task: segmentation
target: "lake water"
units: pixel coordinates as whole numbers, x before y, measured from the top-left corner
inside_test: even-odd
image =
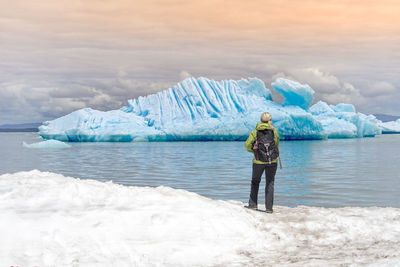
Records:
[[[22,142],[31,143],[42,141],[37,133],[0,133],[0,174],[36,169],[43,171],[48,171],[78,178],[88,178],[103,181],[111,180],[115,183],[132,186],[166,186],[192,191],[213,199],[248,201],[250,188],[252,157],[244,148],[244,142],[168,142],[136,143],[72,143],[72,148],[62,149],[31,149],[22,147]],[[400,152],[400,135],[382,135],[374,138],[352,139],[337,139],[306,141],[281,141],[280,148],[283,168],[277,171],[275,186],[275,205],[292,206],[304,205],[330,207],[357,206],[383,206],[400,207]],[[260,186],[259,201],[263,201],[264,176]]]

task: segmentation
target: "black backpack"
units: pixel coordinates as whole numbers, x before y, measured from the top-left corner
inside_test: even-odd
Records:
[[[271,162],[279,157],[279,152],[278,148],[275,143],[274,132],[274,130],[270,129],[266,129],[264,130],[258,130],[257,133],[256,141],[253,147],[254,153],[256,160],[258,160],[264,162]]]

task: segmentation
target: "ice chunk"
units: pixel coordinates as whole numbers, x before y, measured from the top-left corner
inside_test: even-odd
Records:
[[[399,119],[395,121],[383,122],[380,121],[378,124],[382,131],[382,133],[387,134],[400,133],[400,119]]]
[[[144,118],[133,113],[127,113],[121,110],[114,110],[106,112],[99,111],[88,108],[75,111],[67,115],[52,121],[43,123],[43,125],[39,127],[40,135],[46,139],[55,139],[63,141],[75,142],[108,141],[114,141],[119,142],[126,141],[139,140],[144,136],[151,135],[158,132],[155,128],[149,127]],[[134,138],[130,133],[135,133]]]
[[[239,80],[215,81],[205,78],[188,78],[172,88],[153,94],[128,101],[128,105],[120,109],[104,112],[87,108],[75,111],[63,117],[43,123],[39,128],[40,134],[44,139],[54,139],[73,142],[78,141],[170,141],[195,140],[199,141],[218,140],[245,140],[259,121],[260,115],[264,112],[270,112],[274,124],[283,140],[302,139],[322,139],[328,137],[355,137],[372,136],[380,133],[380,128],[376,125],[377,121],[360,113],[355,114],[353,105],[341,104],[334,106],[329,106],[320,102],[313,106],[312,110],[307,110],[313,98],[314,91],[308,86],[284,79],[278,79],[273,83],[273,87],[285,96],[285,103],[281,105],[272,101],[271,94],[262,81],[256,78]]]
[[[372,137],[381,134],[382,132],[378,124],[380,120],[377,120],[375,116],[371,115],[366,115],[362,113],[344,113],[343,118],[351,122],[355,125],[356,125],[358,132],[358,137],[365,137],[363,136]]]
[[[325,102],[320,101],[310,107],[309,111],[311,112],[315,119],[321,123],[325,132],[328,136],[328,138],[347,138],[371,136],[381,134],[381,130],[378,125],[378,120],[372,115],[367,116],[367,115],[360,113],[356,113],[353,105],[349,104],[344,104],[342,103],[335,106],[326,104]]]
[[[56,140],[48,140],[44,141],[30,144],[23,142],[23,146],[27,148],[31,148],[48,149],[54,149],[67,148],[71,147],[70,145],[60,141]]]
[[[257,96],[264,98],[268,100],[272,100],[271,93],[269,89],[266,89],[264,83],[260,80],[256,78],[254,78],[247,81],[248,80],[242,80],[238,81],[238,83],[240,87],[238,91],[240,93]]]
[[[311,104],[313,100],[314,90],[307,84],[301,84],[297,82],[282,78],[278,78],[276,81],[271,84],[274,89],[281,94],[285,99],[282,105],[285,106],[290,105],[299,106],[304,109],[307,110]]]
[[[351,112],[355,113],[356,111],[354,105],[350,104],[340,103],[335,106],[331,105],[331,107],[334,111],[339,112]]]
[[[329,208],[299,206],[295,208],[275,206],[273,215],[246,210],[241,202],[212,200],[191,192],[164,187],[157,188],[128,186],[71,178],[50,172],[31,171],[0,175],[0,259],[8,265],[29,266],[70,266],[75,264],[87,266],[131,266],[261,266],[276,265],[317,266],[347,265],[357,259],[357,264],[363,265],[390,260],[390,266],[399,265],[400,208],[363,207]]]
[[[314,115],[327,114],[333,115],[335,112],[332,108],[332,106],[330,106],[326,103],[322,101],[318,101],[317,103],[310,107],[309,111]]]

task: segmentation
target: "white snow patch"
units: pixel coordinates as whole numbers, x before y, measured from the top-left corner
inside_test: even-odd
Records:
[[[4,266],[192,266],[267,266],[271,265],[300,266],[322,266],[353,265],[392,266],[400,264],[400,208],[358,207],[334,208],[307,207],[303,206],[293,208],[277,206],[273,215],[244,209],[241,202],[212,200],[194,193],[165,187],[130,187],[117,184],[71,178],[59,174],[36,171],[0,175],[0,259]]]

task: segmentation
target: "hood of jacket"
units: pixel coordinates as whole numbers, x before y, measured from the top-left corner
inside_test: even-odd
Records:
[[[273,129],[268,123],[264,123],[261,122],[257,123],[256,130],[262,130],[269,129]]]

